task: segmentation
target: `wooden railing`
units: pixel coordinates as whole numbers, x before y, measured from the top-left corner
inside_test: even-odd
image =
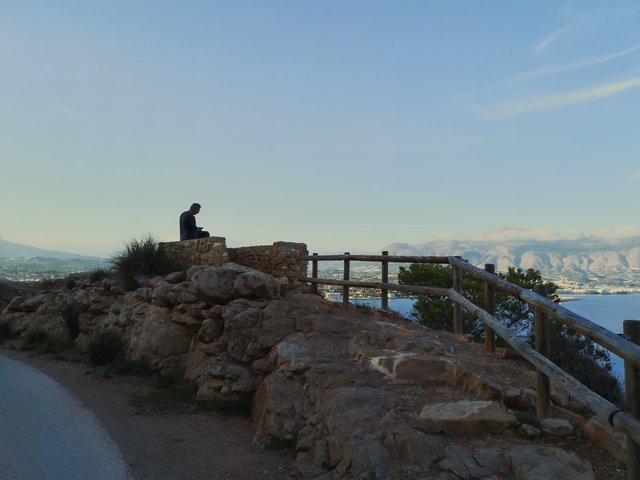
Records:
[[[485,324],[485,352],[494,352],[495,334],[503,339],[536,368],[537,377],[536,394],[536,412],[539,418],[544,418],[548,415],[551,400],[550,380],[596,413],[606,415],[613,427],[627,436],[627,459],[628,479],[640,479],[640,345],[640,322],[632,320],[624,321],[624,336],[618,335],[546,298],[544,290],[531,291],[513,284],[495,275],[495,267],[488,263],[483,270],[472,265],[459,257],[427,256],[391,256],[385,251],[380,255],[351,255],[348,251],[343,255],[321,255],[315,254],[299,258],[312,262],[312,275],[300,279],[311,284],[316,293],[318,284],[343,286],[343,303],[349,304],[349,289],[353,287],[377,289],[381,291],[381,309],[388,309],[388,292],[393,291],[423,295],[447,297],[453,302],[453,332],[462,335],[462,309],[466,310]],[[548,318],[556,320],[620,357],[624,360],[625,400],[625,411],[620,409],[588,388],[547,358],[549,353]],[[453,271],[453,285],[450,289],[389,283],[388,266],[390,262],[410,263],[449,264]],[[534,311],[535,333],[535,349],[520,338],[516,332],[503,325],[495,315],[495,290],[503,292],[530,305]],[[381,266],[381,278],[379,282],[350,281],[350,264],[355,261],[362,262],[379,262]],[[463,273],[484,282],[484,307],[476,305],[462,295],[461,288]],[[318,265],[319,261],[343,261],[343,280],[318,278]]]

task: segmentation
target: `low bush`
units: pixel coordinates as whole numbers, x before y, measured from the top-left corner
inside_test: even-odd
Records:
[[[118,360],[122,360],[126,351],[125,343],[121,335],[113,331],[106,330],[95,335],[90,339],[87,351],[89,363],[93,366],[99,366],[106,365]]]
[[[93,283],[98,282],[106,278],[110,275],[110,271],[107,269],[103,267],[98,267],[92,271],[89,277],[90,281]]]
[[[134,239],[125,244],[125,248],[113,256],[111,260],[115,273],[122,285],[127,290],[132,290],[138,287],[136,276],[143,276],[164,275],[181,269],[166,253],[150,235],[140,240]]]
[[[27,331],[22,337],[20,347],[23,351],[31,351],[38,354],[57,354],[72,349],[74,346],[72,339],[66,334],[62,333],[56,334],[52,334],[40,328],[36,327]]]
[[[6,341],[14,338],[15,336],[12,323],[8,320],[0,318],[0,346]]]
[[[232,398],[198,401],[197,396],[198,387],[195,381],[180,377],[159,375],[156,379],[156,388],[147,394],[137,396],[133,400],[134,405],[140,409],[157,412],[188,413],[197,412],[210,412],[239,415],[248,415],[253,405],[253,397],[249,394],[238,394]]]

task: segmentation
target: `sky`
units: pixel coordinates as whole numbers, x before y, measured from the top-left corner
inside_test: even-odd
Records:
[[[377,252],[392,242],[418,243],[444,237],[478,237],[507,228],[557,235],[572,232],[640,233],[637,211],[640,201],[640,2],[627,0],[537,1],[333,0],[137,1],[0,0],[0,239],[86,255],[110,256],[132,239],[150,235],[161,241],[178,240],[178,217],[193,201],[203,205],[197,223],[232,246],[264,245],[282,240],[307,243],[310,251],[322,253]]]

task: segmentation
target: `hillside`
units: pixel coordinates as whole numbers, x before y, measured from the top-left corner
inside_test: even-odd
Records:
[[[63,277],[71,273],[90,271],[105,265],[106,261],[104,258],[85,256],[71,253],[41,249],[36,247],[15,243],[0,239],[0,278],[17,281],[32,281],[41,279],[45,277],[58,278]]]
[[[383,248],[393,255],[429,255],[444,256],[459,255],[473,264],[481,267],[486,263],[494,263],[498,271],[506,271],[509,267],[532,268],[540,271],[546,277],[574,290],[623,291],[640,291],[640,236],[616,240],[588,237],[572,240],[542,240],[466,241],[457,240],[435,241],[419,244],[393,243]]]

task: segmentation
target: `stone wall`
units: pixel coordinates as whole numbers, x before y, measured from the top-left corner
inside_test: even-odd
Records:
[[[165,242],[158,244],[166,251],[169,256],[183,266],[188,267],[195,265],[221,266],[227,262],[228,253],[227,255],[226,239],[223,237],[209,237],[200,239],[172,242]]]
[[[229,261],[269,274],[276,278],[281,278],[286,277],[290,282],[296,280],[302,276],[306,276],[308,265],[308,261],[300,261],[295,257],[308,255],[307,245],[303,243],[281,242],[276,242],[272,245],[268,246],[253,246],[228,249]]]
[[[219,267],[230,262],[238,264],[269,274],[276,278],[286,278],[290,284],[298,278],[307,274],[308,262],[297,260],[297,256],[304,256],[309,254],[306,244],[280,241],[271,245],[228,248],[224,237],[209,237],[194,240],[160,243],[168,255],[186,267],[197,265],[203,265]]]

